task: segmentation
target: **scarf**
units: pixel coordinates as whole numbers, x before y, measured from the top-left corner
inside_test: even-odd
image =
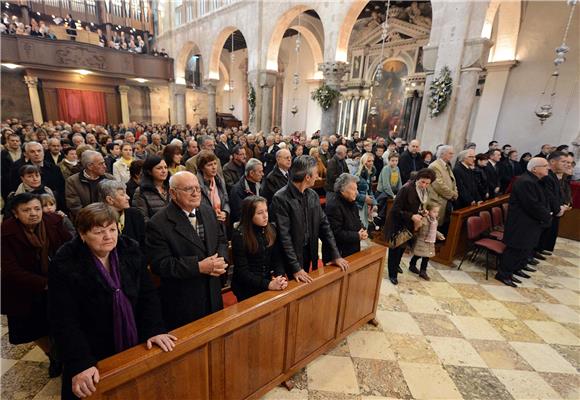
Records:
[[[426,204],[428,200],[428,193],[427,189],[423,189],[419,188],[416,181],[415,186],[420,202],[421,202],[420,210],[424,209]]]
[[[215,179],[215,177],[212,177],[209,182],[209,190],[210,188],[209,195],[210,201],[215,211],[216,210],[220,210],[221,212],[221,201]]]
[[[48,274],[49,256],[49,241],[47,237],[45,224],[43,219],[41,221],[32,231],[24,227],[24,233],[26,237],[29,242],[35,249],[37,256],[37,260],[39,260],[42,274],[46,276]]]
[[[138,338],[136,324],[131,303],[122,290],[119,271],[119,263],[117,251],[115,248],[109,255],[110,265],[110,274],[106,269],[102,262],[93,254],[93,259],[96,267],[101,276],[112,290],[113,294],[113,329],[115,348],[116,352],[121,352],[126,349],[135,346],[138,342]]]
[[[78,160],[72,161],[70,161],[65,158],[65,159],[62,160],[67,164],[71,165],[72,166],[76,166],[78,164]]]

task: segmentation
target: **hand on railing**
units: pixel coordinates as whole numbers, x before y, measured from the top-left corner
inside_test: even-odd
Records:
[[[312,282],[312,278],[302,269],[301,270],[293,274],[293,275],[297,282],[309,283]]]
[[[349,264],[347,260],[341,257],[332,261],[331,263],[341,268],[342,271],[346,271],[349,267]]]
[[[72,379],[72,390],[74,394],[78,397],[83,398],[87,397],[91,395],[97,390],[95,385],[99,382],[100,378],[98,369],[95,367],[91,367],[87,369],[76,375]]]
[[[148,349],[150,350],[154,344],[160,347],[164,352],[168,352],[172,351],[175,346],[175,342],[178,338],[169,334],[161,334],[155,336],[148,339],[146,344]]]

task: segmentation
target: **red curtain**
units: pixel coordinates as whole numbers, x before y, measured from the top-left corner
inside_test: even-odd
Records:
[[[106,124],[107,122],[105,99],[105,94],[102,92],[67,89],[62,89],[57,89],[58,99],[58,105],[59,119],[64,120],[70,123],[79,122],[83,122],[95,124]]]

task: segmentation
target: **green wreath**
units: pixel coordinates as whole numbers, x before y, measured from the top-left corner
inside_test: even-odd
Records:
[[[452,81],[450,69],[446,66],[444,66],[441,71],[439,77],[432,82],[430,88],[430,97],[428,105],[430,117],[432,118],[437,116],[443,112],[448,103],[452,93]]]
[[[250,109],[250,114],[252,121],[253,119],[255,114],[254,113],[256,105],[256,92],[252,84],[249,84],[248,87],[248,99],[247,97],[249,107]]]
[[[316,89],[312,94],[311,98],[319,103],[323,110],[327,110],[331,107],[334,100],[340,97],[340,91],[334,89],[325,84]]]

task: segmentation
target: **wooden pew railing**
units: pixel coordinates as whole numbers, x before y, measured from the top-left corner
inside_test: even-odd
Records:
[[[309,284],[299,284],[292,281],[284,292],[265,292],[180,328],[172,332],[178,339],[174,350],[166,354],[157,348],[148,351],[142,344],[97,363],[101,379],[91,399],[156,399],[236,399],[257,398],[288,379],[311,361],[334,346],[349,334],[375,317],[386,253],[383,246],[373,246],[349,257],[350,267],[346,273],[333,266],[324,267],[310,274],[315,279]]]
[[[509,201],[509,193],[486,201],[476,206],[472,206],[452,211],[449,228],[444,244],[440,248],[436,256],[432,258],[435,261],[452,267],[455,258],[461,256],[467,248],[467,232],[466,225],[467,219],[471,216],[477,215],[482,211],[489,210],[494,207],[501,207],[502,204]]]

